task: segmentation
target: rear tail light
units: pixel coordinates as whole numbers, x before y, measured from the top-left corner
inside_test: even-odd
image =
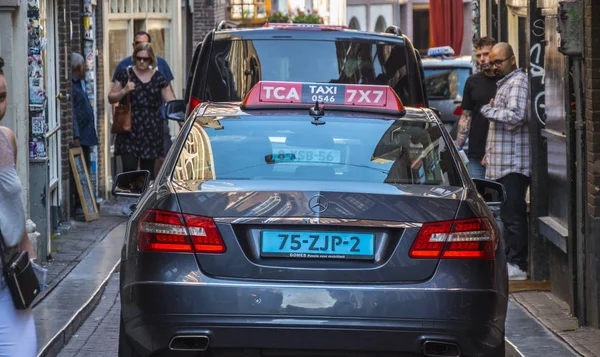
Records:
[[[186,109],[186,117],[190,115],[192,112],[201,102],[198,98],[191,96]]]
[[[462,110],[461,106],[457,106],[453,113],[456,116],[461,116],[463,111]]]
[[[138,225],[138,246],[140,251],[164,252],[213,253],[221,253],[225,252],[225,245],[215,224],[211,218],[189,215],[185,215],[173,212],[154,210],[147,210],[142,216]]]
[[[494,259],[497,246],[497,237],[488,219],[482,218],[439,222],[425,223],[420,230],[412,246],[409,254],[411,258],[428,259],[426,258],[457,259]]]

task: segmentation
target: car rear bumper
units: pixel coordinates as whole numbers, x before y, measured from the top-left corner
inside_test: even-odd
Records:
[[[272,285],[268,288],[263,284],[232,284],[227,286],[186,284],[144,283],[131,285],[122,290],[122,310],[126,335],[138,352],[145,356],[156,352],[169,350],[169,344],[175,336],[208,336],[210,350],[225,348],[314,350],[395,352],[396,356],[420,354],[425,340],[455,342],[466,356],[486,356],[503,344],[506,296],[489,290],[435,289],[394,289],[389,286],[370,289],[357,288],[321,289],[317,287],[296,287]],[[312,292],[328,292],[332,299],[309,294]]]
[[[347,351],[392,352],[409,355],[422,353],[424,341],[441,341],[453,343],[459,346],[462,354],[470,356],[491,355],[503,342],[503,332],[490,325],[474,325],[468,322],[446,321],[370,321],[347,319],[311,319],[302,317],[276,318],[250,316],[238,317],[229,316],[217,317],[186,315],[155,315],[136,318],[126,324],[126,334],[140,354],[147,355],[158,352],[167,352],[172,339],[177,336],[208,336],[208,349],[245,349],[335,351]]]

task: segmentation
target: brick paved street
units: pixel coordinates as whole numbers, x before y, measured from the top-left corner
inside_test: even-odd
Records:
[[[88,222],[72,221],[71,226],[65,234],[57,235],[53,240],[51,244],[52,248],[52,254],[51,259],[41,265],[48,269],[47,282],[47,286],[43,293],[37,298],[36,304],[40,301],[78,264],[87,254],[94,245],[105,237],[108,232],[121,223],[126,221],[127,217],[120,211],[124,203],[110,202],[105,202],[102,207],[100,220]]]
[[[118,356],[118,341],[119,325],[120,301],[118,293],[119,285],[119,280],[118,273],[114,273],[110,280],[97,307],[86,321],[72,337],[70,341],[59,354],[58,357],[75,357]]]
[[[569,313],[569,309],[567,304],[557,298],[550,292],[531,291],[511,294],[512,298],[519,303],[542,323],[542,324],[556,334],[580,354],[587,357],[596,356],[600,356],[600,330],[589,327],[579,327],[576,319]]]

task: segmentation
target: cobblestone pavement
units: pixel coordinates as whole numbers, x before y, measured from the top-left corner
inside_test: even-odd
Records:
[[[600,356],[600,330],[588,327],[579,327],[577,319],[570,314],[568,305],[549,292],[531,291],[511,294],[512,298],[519,303],[534,316],[547,328],[564,340],[568,344],[580,354],[587,357],[596,356]]]
[[[114,273],[107,285],[100,302],[96,308],[82,326],[78,329],[69,342],[60,353],[58,357],[100,357],[118,356],[118,351],[119,318],[120,312],[120,301],[118,292],[119,288],[119,278],[118,273]]]

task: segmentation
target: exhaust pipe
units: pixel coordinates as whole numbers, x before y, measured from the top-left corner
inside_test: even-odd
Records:
[[[423,345],[423,355],[430,357],[459,357],[461,354],[459,346],[457,344],[449,342],[439,341],[426,340]]]
[[[206,351],[208,348],[210,342],[210,338],[205,335],[184,335],[182,336],[176,336],[172,338],[169,344],[169,349],[173,351]]]

